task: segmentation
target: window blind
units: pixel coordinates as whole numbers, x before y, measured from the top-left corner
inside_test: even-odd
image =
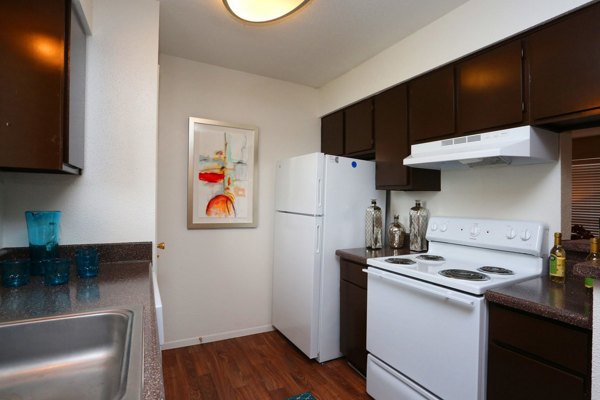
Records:
[[[572,224],[582,225],[587,230],[598,236],[599,232],[600,206],[600,158],[573,161],[572,170]]]

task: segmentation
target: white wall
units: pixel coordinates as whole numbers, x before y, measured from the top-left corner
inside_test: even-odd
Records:
[[[536,25],[588,2],[590,0],[471,0],[363,63],[347,73],[323,86],[320,90],[320,114],[323,115],[415,76],[449,62]]]
[[[549,226],[548,244],[552,241],[552,232],[561,231],[561,193],[560,189],[561,169],[560,163],[537,165],[498,167],[456,171],[441,171],[441,192],[390,192],[390,216],[397,212],[401,217],[401,221],[408,229],[408,217],[410,208],[414,206],[416,199],[424,200],[426,208],[430,211],[430,215],[530,220],[541,221]]]
[[[218,339],[271,330],[271,300],[274,191],[274,167],[277,159],[317,151],[320,146],[320,122],[318,116],[318,92],[311,88],[169,56],[160,55],[159,147],[158,176],[158,241],[166,241],[166,250],[160,252],[158,274],[164,308],[166,347],[174,347],[198,343],[198,337],[202,337],[204,342]],[[190,116],[257,126],[259,130],[258,169],[258,227],[253,229],[186,230],[188,139],[188,120]]]
[[[156,156],[159,2],[152,0],[102,0],[93,3],[94,35],[88,38],[87,56],[85,168],[82,176],[16,173],[4,174],[4,212],[1,219],[4,223],[4,247],[28,246],[24,210],[63,210],[61,244],[145,241],[153,241],[155,237],[156,189]]]

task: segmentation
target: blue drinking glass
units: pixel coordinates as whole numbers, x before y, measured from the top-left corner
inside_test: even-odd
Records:
[[[60,237],[60,221],[61,211],[25,211],[29,243],[30,257],[32,264],[32,269],[31,273],[34,275],[43,275],[44,273],[39,262],[46,259],[55,258],[59,257],[58,249],[58,245]]]
[[[30,259],[15,259],[13,260],[5,260],[0,263],[0,267],[2,280],[2,284],[6,287],[16,287],[24,285],[29,282],[30,270]]]
[[[81,248],[76,250],[75,255],[78,276],[82,278],[89,278],[97,276],[99,271],[99,255],[96,248]]]
[[[52,286],[66,284],[69,280],[69,276],[71,260],[67,258],[53,258],[51,259],[47,259],[43,261],[44,275],[44,284]]]

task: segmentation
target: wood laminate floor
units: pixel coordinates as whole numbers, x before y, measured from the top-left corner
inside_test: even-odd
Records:
[[[310,360],[279,333],[277,331],[182,348],[162,351],[162,355],[166,400],[218,399],[223,400],[260,400],[265,399],[282,400],[309,390],[319,400],[329,400],[372,399],[366,394],[365,379],[349,367],[344,359],[334,360],[323,364]]]

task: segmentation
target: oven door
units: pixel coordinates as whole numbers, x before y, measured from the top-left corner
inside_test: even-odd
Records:
[[[432,284],[375,268],[371,267],[364,271],[368,273],[367,337],[367,351],[398,372],[405,379],[397,379],[398,393],[405,393],[399,389],[406,385],[419,386],[443,399],[475,400],[484,398],[485,388],[485,373],[487,346],[487,312],[483,297],[470,295]],[[411,399],[420,397],[405,396],[396,399]],[[377,393],[371,384],[372,392]]]

